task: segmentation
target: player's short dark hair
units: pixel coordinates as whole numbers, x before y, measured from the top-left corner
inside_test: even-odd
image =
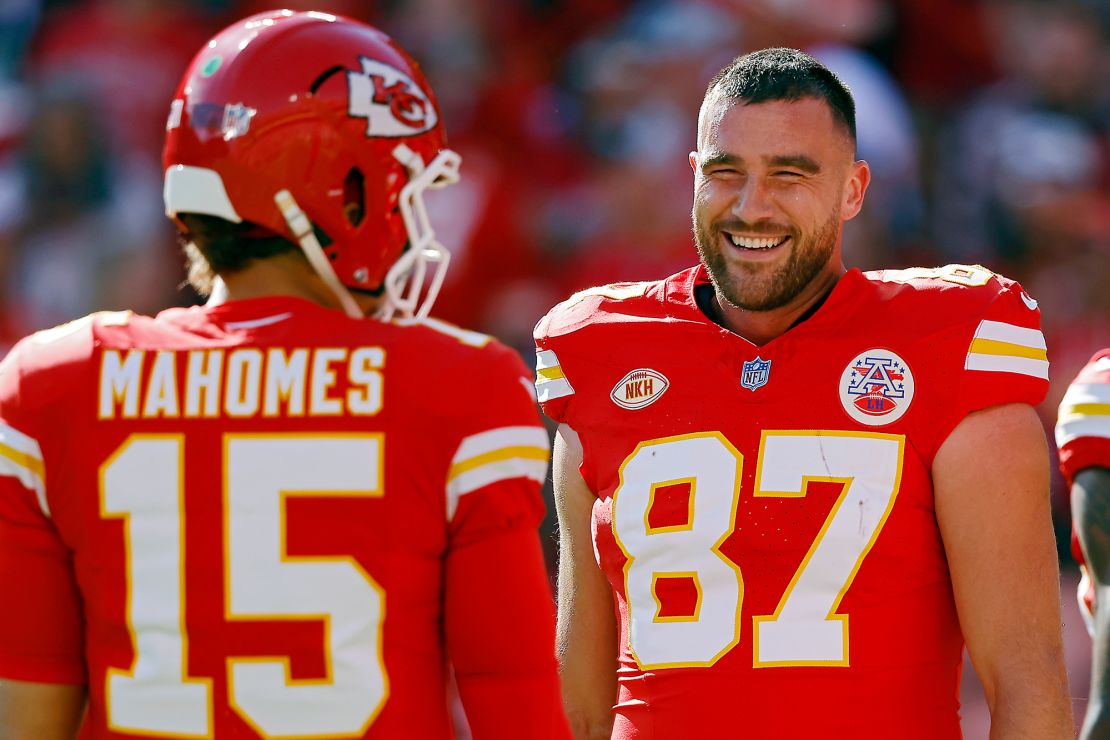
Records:
[[[277,235],[259,235],[260,228],[249,222],[235,223],[216,217],[198,214],[182,213],[177,217],[186,230],[178,234],[187,258],[188,282],[201,295],[210,295],[216,276],[233,273],[241,270],[253,259],[262,259],[289,252],[300,252],[299,246]]]
[[[713,78],[706,89],[705,101],[714,93],[749,104],[773,101],[796,101],[809,96],[826,101],[835,120],[845,126],[854,144],[856,139],[855,104],[849,88],[829,69],[813,57],[799,50],[790,48],[768,48],[737,57]]]

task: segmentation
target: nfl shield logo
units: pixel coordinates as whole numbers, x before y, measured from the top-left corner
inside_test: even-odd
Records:
[[[742,367],[741,382],[742,387],[747,388],[753,392],[767,383],[769,378],[769,372],[771,365],[771,361],[765,361],[758,357],[753,360],[744,362]]]

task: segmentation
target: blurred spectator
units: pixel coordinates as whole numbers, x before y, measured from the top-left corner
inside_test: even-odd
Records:
[[[65,79],[86,89],[91,98],[96,99],[113,154],[118,156],[157,159],[160,154],[168,106],[181,71],[207,38],[209,26],[200,22],[188,3],[178,0],[86,0],[70,6],[57,9],[46,18],[33,49],[33,80],[39,84],[49,84],[56,79]]]
[[[1003,78],[978,94],[943,135],[935,187],[937,244],[947,254],[958,260],[1013,265],[1040,261],[1047,255],[1069,254],[1107,236],[1106,138],[1110,133],[1110,87],[1107,83],[1107,52],[1097,17],[1080,3],[1069,1],[1009,0],[993,8],[991,29]]]
[[[15,316],[28,326],[43,327],[61,323],[87,312],[90,307],[119,304],[126,294],[128,304],[155,308],[167,295],[164,264],[138,282],[131,280],[148,260],[144,258],[162,225],[158,207],[158,180],[149,177],[149,167],[138,173],[126,171],[126,163],[112,158],[95,111],[86,93],[65,84],[43,90],[33,112],[19,162],[0,175],[0,189],[9,191],[8,216],[0,222],[17,246],[6,256],[6,292]]]

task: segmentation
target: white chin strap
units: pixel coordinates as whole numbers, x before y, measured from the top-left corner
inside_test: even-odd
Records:
[[[428,217],[423,195],[425,189],[442,187],[458,182],[461,157],[452,150],[441,150],[431,164],[425,166],[420,156],[402,143],[394,149],[394,156],[408,169],[409,179],[400,192],[399,205],[409,241],[407,249],[388,271],[384,281],[385,295],[376,316],[386,322],[395,316],[420,319],[427,316],[443,283],[450,260],[450,253],[436,238]],[[316,237],[311,223],[288,190],[283,190],[274,195],[274,200],[312,267],[333,292],[346,313],[353,318],[365,317],[349,290],[342,284]]]
[[[433,161],[426,166],[419,155],[401,143],[392,153],[409,171],[409,180],[401,190],[399,205],[409,240],[408,248],[392,266],[385,277],[385,298],[378,313],[381,320],[390,320],[396,315],[405,318],[423,318],[428,315],[443,283],[450,260],[450,253],[436,238],[428,217],[423,195],[425,189],[443,187],[458,182],[461,156],[452,150],[442,149]]]
[[[366,318],[364,314],[350,293],[340,281],[315,235],[311,222],[300,208],[289,191],[284,189],[274,195],[274,200],[310,263],[320,277],[335,295],[346,314],[352,318]]]

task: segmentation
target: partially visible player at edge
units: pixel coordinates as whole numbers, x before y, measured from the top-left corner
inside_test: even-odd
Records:
[[[426,218],[422,191],[457,181],[459,157],[447,147],[432,92],[414,61],[384,33],[361,23],[324,14],[283,11],[253,16],[222,31],[193,60],[172,103],[164,157],[166,209],[189,243],[192,279],[204,291],[219,277],[227,290],[204,307],[168,310],[151,319],[126,312],[99,314],[22,340],[0,367],[0,734],[10,740],[45,740],[81,738],[451,738],[447,695],[450,665],[474,738],[566,738],[554,651],[554,615],[536,530],[544,509],[538,492],[550,454],[526,368],[515,353],[486,336],[425,318],[448,261]]]
[[[1092,672],[1089,703],[1080,736],[1084,740],[1104,740],[1110,737],[1110,609],[1104,605],[1110,604],[1110,347],[1095,354],[1069,387],[1061,403],[1056,431],[1061,470],[1070,489],[1073,518],[1072,553],[1080,564],[1082,577],[1079,589],[1079,606],[1093,639]]]
[[[737,58],[710,82],[700,112],[694,171],[693,225],[701,264],[664,280],[587,289],[553,309],[536,327],[539,394],[546,413],[559,422],[554,468],[561,537],[558,637],[565,707],[577,738],[745,737],[931,740],[958,739],[961,654],[965,643],[987,693],[994,739],[1072,737],[1060,626],[1058,572],[1049,510],[1047,446],[1033,406],[1045,397],[1049,369],[1036,304],[1017,284],[977,266],[863,272],[845,269],[841,256],[841,226],[859,212],[870,179],[868,164],[855,158],[854,104],[847,88],[818,61],[794,49],[768,49]]]

